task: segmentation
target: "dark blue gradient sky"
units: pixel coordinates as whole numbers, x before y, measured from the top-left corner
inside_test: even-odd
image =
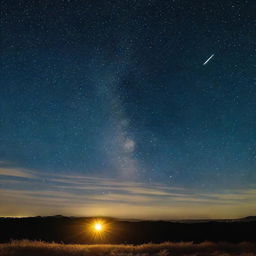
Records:
[[[256,43],[256,4],[254,0],[193,1],[177,0],[81,1],[74,0],[50,1],[46,0],[28,1],[1,1],[0,140],[0,188],[3,194],[1,215],[65,214],[130,216],[135,217],[169,218],[234,217],[253,213],[256,194]],[[119,211],[122,202],[127,210],[135,202],[141,202],[137,209],[144,209],[145,215]],[[61,202],[76,201],[79,196],[84,199],[69,207],[69,212]],[[48,205],[50,194],[53,204],[60,203],[56,209]],[[222,206],[231,202],[233,206],[228,210]],[[192,210],[180,215],[189,204]],[[95,183],[94,189],[89,186],[91,178]],[[213,58],[205,65],[202,64],[213,54]],[[123,183],[130,188],[126,190],[120,189]],[[177,189],[180,193],[171,193],[171,189]],[[38,198],[45,200],[38,206]],[[184,201],[175,200],[184,196]],[[120,188],[114,189],[113,183]],[[120,207],[113,212],[107,209],[114,209]],[[61,193],[61,199],[55,193]],[[195,198],[189,198],[192,192]]]

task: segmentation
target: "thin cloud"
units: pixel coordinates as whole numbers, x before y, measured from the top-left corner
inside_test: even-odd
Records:
[[[37,177],[34,175],[36,174],[31,171],[25,169],[17,168],[11,168],[5,167],[7,168],[1,167],[0,168],[0,175],[3,176],[21,177],[24,178],[33,178]]]
[[[222,191],[218,193],[201,193],[195,190],[182,188],[162,186],[159,184],[150,184],[139,182],[127,182],[109,178],[78,175],[60,174],[44,174],[34,171],[16,168],[0,168],[0,175],[6,178],[0,180],[1,189],[0,190],[1,195],[0,202],[1,206],[0,215],[6,215],[9,211],[9,215],[35,215],[44,214],[46,215],[59,213],[73,215],[109,215],[119,217],[134,217],[163,218],[214,218],[227,216],[234,217],[240,217],[255,210],[256,200],[256,189],[253,188],[230,191]],[[190,208],[189,215],[186,214],[188,206]],[[17,177],[21,177],[26,179],[17,179]]]

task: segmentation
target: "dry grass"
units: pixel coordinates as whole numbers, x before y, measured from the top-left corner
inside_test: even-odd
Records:
[[[180,256],[182,255],[199,256],[256,256],[256,244],[248,243],[244,242],[239,244],[219,243],[206,242],[198,244],[195,244],[191,242],[173,243],[168,242],[159,244],[146,244],[134,246],[132,245],[87,245],[73,244],[69,245],[54,243],[49,243],[38,241],[33,241],[23,240],[21,241],[14,241],[10,243],[0,244],[0,255],[3,256],[153,256],[151,255],[160,256]]]

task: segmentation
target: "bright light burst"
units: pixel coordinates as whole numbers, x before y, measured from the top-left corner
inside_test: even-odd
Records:
[[[95,223],[94,228],[95,230],[99,232],[103,230],[103,227],[101,223]]]
[[[90,234],[90,236],[94,239],[92,240],[97,240],[97,241],[101,240],[105,240],[105,239],[107,235],[110,231],[110,226],[108,222],[107,222],[103,219],[95,219],[91,222],[90,223],[88,227],[87,225],[87,230]]]

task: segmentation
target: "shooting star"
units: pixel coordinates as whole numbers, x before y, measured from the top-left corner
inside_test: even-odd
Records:
[[[205,65],[214,57],[214,54],[213,54],[202,64]]]

